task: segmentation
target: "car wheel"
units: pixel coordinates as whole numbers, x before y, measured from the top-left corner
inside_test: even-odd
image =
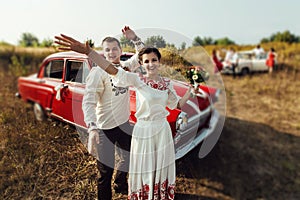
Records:
[[[244,76],[249,74],[249,69],[247,68],[243,68],[241,72],[241,75]]]
[[[44,110],[41,106],[40,104],[36,103],[34,103],[33,107],[33,111],[36,119],[37,121],[41,121],[45,120],[45,114]]]

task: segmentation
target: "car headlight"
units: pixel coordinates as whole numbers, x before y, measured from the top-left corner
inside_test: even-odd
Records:
[[[176,122],[176,130],[178,130],[182,131],[186,129],[188,120],[188,116],[187,113],[183,112],[181,112],[178,116]]]
[[[198,75],[194,75],[193,74],[192,79],[195,81],[199,78]]]

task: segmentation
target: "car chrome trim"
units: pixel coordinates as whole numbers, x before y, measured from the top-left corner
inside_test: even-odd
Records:
[[[65,119],[65,118],[62,117],[53,113],[50,114],[50,115],[56,118],[58,118],[62,120],[63,121],[75,126],[76,127],[83,128],[81,129],[87,130],[87,128],[85,127],[70,121]]]
[[[188,116],[186,112],[182,111],[178,116],[176,122],[176,131],[182,131],[186,129],[188,121]]]
[[[181,145],[181,147],[180,148],[176,148],[175,157],[176,160],[181,158],[194,148],[201,142],[210,135],[212,134],[217,126],[217,124],[219,120],[220,115],[217,110],[213,110],[212,113],[212,115],[209,124],[209,126],[210,127],[201,129],[201,130],[196,136],[195,134],[195,138],[191,138],[185,145]],[[182,138],[183,133],[178,136]]]
[[[195,111],[197,111],[198,116],[200,113],[201,115],[201,111],[198,106],[198,105],[193,102],[189,100],[185,103],[192,107]]]
[[[186,126],[184,131],[181,131],[177,130],[176,134],[174,137],[174,141],[175,147],[177,144],[181,144],[179,142],[182,142],[182,139],[184,139],[188,137],[192,138],[188,140],[190,140],[194,138],[193,136],[196,136],[198,131],[199,124],[203,124],[203,120],[205,122],[208,118],[210,115],[211,111],[211,107],[206,108],[208,109],[203,110],[201,114],[193,116],[188,118],[188,121],[187,126]],[[189,142],[184,142],[183,146],[184,145],[185,145],[191,141],[187,141]],[[201,121],[202,119],[202,123]],[[181,146],[183,145],[179,145]]]

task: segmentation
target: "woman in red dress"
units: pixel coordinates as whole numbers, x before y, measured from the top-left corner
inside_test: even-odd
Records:
[[[266,63],[266,64],[269,68],[269,73],[272,73],[273,69],[275,65],[275,59],[276,53],[275,55],[275,50],[274,48],[270,48],[269,52],[268,53],[268,57]]]
[[[212,58],[215,64],[215,73],[216,73],[222,70],[223,69],[223,65],[222,62],[220,62],[217,55],[217,51],[214,49],[213,48],[212,54]]]

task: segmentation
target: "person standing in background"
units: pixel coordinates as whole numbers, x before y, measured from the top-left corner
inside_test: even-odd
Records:
[[[267,67],[268,65],[269,73],[272,73],[273,71],[273,69],[275,65],[275,61],[276,53],[274,48],[272,47],[271,47],[268,53],[268,56],[266,62]]]
[[[238,55],[234,48],[232,47],[226,52],[225,59],[225,66],[230,68],[232,71],[234,79],[236,76],[236,72],[235,70],[238,64]]]
[[[238,58],[238,54],[235,50],[235,49],[232,48],[232,50],[233,54],[231,59],[230,61],[232,68],[233,76],[235,79],[236,75],[236,67],[237,69],[239,59]]]
[[[213,49],[212,52],[212,60],[214,61],[215,67],[215,73],[219,72],[223,69],[223,65],[221,61],[219,59],[217,54],[217,50]]]
[[[229,50],[226,50],[225,59],[224,58],[225,66],[231,66],[231,60],[233,56],[234,52],[233,53],[233,49],[231,46]]]
[[[258,44],[252,51],[253,51],[253,55],[254,54],[256,59],[261,59],[262,56],[265,52],[263,48]]]

